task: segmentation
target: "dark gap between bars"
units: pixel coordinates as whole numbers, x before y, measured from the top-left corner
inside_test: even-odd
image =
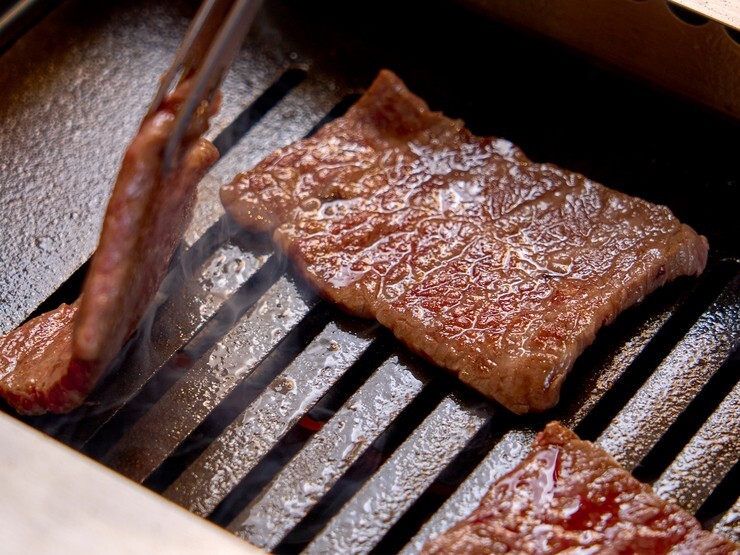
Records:
[[[40,315],[58,308],[62,303],[71,304],[79,297],[86,274],[90,264],[90,259],[89,259],[81,266],[45,300],[24,320],[23,324]]]
[[[699,318],[717,298],[738,270],[738,264],[733,261],[719,261],[711,266],[699,279],[688,299],[681,305],[618,380],[603,396],[596,405],[575,428],[575,432],[583,439],[594,442],[619,412],[633,397],[660,364],[684,337]],[[692,278],[679,278],[685,283]]]
[[[212,141],[222,157],[257,123],[293,89],[306,79],[307,75],[306,71],[296,68],[291,68],[286,71],[247,108],[242,112]]]
[[[242,317],[277,280],[283,273],[284,260],[278,256],[271,256],[232,296],[229,303],[220,308],[213,317],[191,340],[181,347],[165,365],[148,380],[139,393],[123,405],[114,416],[81,447],[82,452],[94,458],[98,459],[130,429],[187,371],[195,363],[219,340],[230,331],[235,321]],[[205,336],[209,341],[202,341]]]
[[[329,490],[279,543],[274,549],[274,553],[297,553],[303,550],[340,510],[393,454],[396,450],[425,420],[451,390],[448,376],[438,375],[402,411],[398,416],[358,458]],[[425,368],[431,375],[437,369]]]
[[[714,489],[707,499],[697,511],[695,516],[707,530],[713,528],[716,524],[740,497],[740,461],[738,461],[727,474],[724,478]]]
[[[332,319],[331,307],[325,303],[319,303],[293,328],[259,364],[252,373],[239,383],[173,452],[143,483],[147,487],[159,493],[168,488],[180,475],[267,387],[321,332]]]
[[[255,467],[224,498],[207,518],[211,521],[225,527],[247,506],[251,503],[287,464],[346,402],[388,358],[392,353],[392,342],[381,334],[358,359],[323,396],[271,449]]]
[[[717,372],[670,427],[665,434],[632,472],[635,477],[642,482],[651,483],[655,482],[675,459],[680,452],[727,396],[740,379],[740,360],[735,352],[735,361],[732,356]]]

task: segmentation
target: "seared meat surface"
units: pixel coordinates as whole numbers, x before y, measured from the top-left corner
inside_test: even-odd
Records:
[[[72,306],[64,304],[53,311],[40,315],[4,336],[0,337],[0,395],[19,412],[29,414],[43,412],[40,407],[52,412],[64,412],[68,406],[75,406],[82,402],[84,396],[75,382],[77,378],[77,372],[70,368],[73,321],[77,308],[76,302]]]
[[[172,92],[158,111],[145,120],[127,150],[108,205],[98,246],[91,263],[80,299],[72,307],[64,306],[34,319],[0,339],[0,393],[17,411],[28,414],[69,411],[80,404],[137,326],[163,279],[171,259],[189,223],[196,200],[197,184],[219,155],[214,146],[200,137],[208,129],[208,120],[218,107],[218,101],[201,108],[188,131],[183,147],[184,157],[179,167],[163,178],[161,169],[164,147],[172,130],[176,114],[187,93],[187,81]]]
[[[275,241],[323,296],[356,315],[376,318],[412,350],[456,374],[464,382],[517,413],[546,410],[557,403],[562,382],[584,348],[592,342],[598,329],[667,281],[682,275],[699,275],[707,264],[707,240],[677,220],[667,208],[611,190],[578,174],[551,165],[533,163],[517,148],[503,139],[475,137],[461,122],[432,111],[393,74],[384,70],[362,98],[343,117],[323,127],[316,135],[276,151],[252,170],[239,175],[220,192],[228,214],[249,230],[274,231]]]
[[[531,453],[518,467],[495,483],[477,508],[465,519],[427,544],[423,550],[426,555],[441,554],[469,555],[507,553],[548,555],[557,553],[614,554],[648,553],[653,554],[681,553],[710,554],[714,555],[740,553],[740,547],[727,539],[705,531],[693,517],[675,505],[664,501],[647,485],[636,480],[602,449],[577,437],[574,433],[557,423],[550,423],[537,438]]]

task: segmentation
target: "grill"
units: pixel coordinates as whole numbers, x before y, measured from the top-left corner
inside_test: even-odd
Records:
[[[202,184],[195,219],[145,324],[81,409],[64,416],[26,418],[22,420],[258,546],[271,551],[316,553],[417,552],[425,541],[471,511],[494,480],[523,459],[537,431],[554,418],[604,447],[633,473],[694,514],[709,528],[740,539],[739,420],[740,268],[736,204],[740,135],[736,125],[673,97],[628,80],[541,41],[494,24],[446,2],[377,2],[362,14],[340,2],[311,3],[277,0],[268,2],[224,86],[224,107],[209,135],[223,155]],[[217,196],[218,186],[278,147],[306,135],[344,112],[381,66],[392,68],[434,108],[466,120],[474,133],[506,136],[536,160],[556,162],[620,190],[666,205],[710,240],[712,258],[702,278],[677,280],[618,318],[579,359],[565,386],[559,406],[545,414],[518,417],[489,402],[411,354],[375,323],[351,318],[316,297],[273,249],[268,237],[244,233],[225,217]],[[76,298],[120,157],[196,6],[178,1],[101,3],[79,0],[62,4],[29,30],[0,57],[0,148],[2,152],[0,313],[4,332],[29,316]]]

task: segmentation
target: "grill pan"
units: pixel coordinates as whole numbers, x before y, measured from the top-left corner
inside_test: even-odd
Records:
[[[736,124],[539,40],[497,25],[446,2],[375,3],[361,12],[340,2],[311,3],[275,0],[266,5],[224,86],[224,106],[210,134],[223,156],[201,185],[197,214],[148,319],[82,408],[66,416],[25,417],[23,421],[268,551],[318,553],[417,552],[424,542],[473,509],[492,482],[524,457],[537,431],[554,418],[603,446],[633,473],[694,514],[709,528],[740,538],[738,346],[740,342],[740,261],[736,204],[740,135]],[[502,136],[521,146],[530,157],[576,170],[609,186],[669,206],[679,218],[710,238],[709,268],[700,279],[679,279],[620,316],[579,359],[564,388],[560,405],[546,414],[515,417],[409,353],[375,323],[351,318],[316,297],[273,249],[268,237],[244,233],[225,217],[217,196],[218,186],[278,147],[308,134],[345,111],[381,67],[393,69],[434,108],[464,119],[475,133]],[[76,297],[120,158],[195,8],[195,3],[126,1],[110,4],[74,0],[63,3],[8,47],[0,59],[1,251],[0,306],[2,332],[34,314]]]

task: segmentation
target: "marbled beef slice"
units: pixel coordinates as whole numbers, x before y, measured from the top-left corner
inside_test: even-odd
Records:
[[[592,342],[598,329],[662,284],[681,275],[698,275],[707,263],[707,240],[677,220],[667,208],[609,189],[580,175],[549,164],[535,164],[505,139],[475,137],[458,121],[433,112],[392,73],[385,70],[346,115],[323,127],[316,135],[280,149],[221,189],[221,197],[228,213],[248,230],[275,230],[274,239],[323,296],[357,315],[376,318],[414,351],[458,375],[461,380],[515,412],[541,411],[556,405],[563,380],[582,351]]]
[[[448,555],[518,554],[522,555],[587,554],[613,555],[641,553],[654,555],[677,554],[727,555],[740,553],[740,547],[724,537],[705,531],[696,519],[674,504],[665,501],[655,494],[650,486],[635,479],[601,448],[580,439],[572,432],[557,423],[550,423],[537,438],[530,454],[517,468],[494,483],[478,507],[466,518],[427,544],[421,552],[425,555]]]

